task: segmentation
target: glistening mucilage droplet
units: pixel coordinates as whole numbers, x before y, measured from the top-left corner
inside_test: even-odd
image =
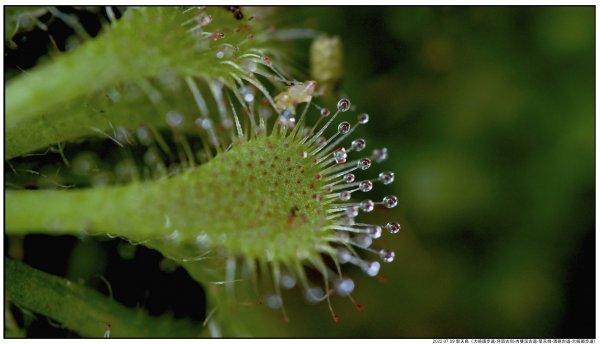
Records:
[[[341,98],[338,102],[337,107],[339,111],[344,112],[348,111],[349,110],[351,105],[350,101],[346,98]]]

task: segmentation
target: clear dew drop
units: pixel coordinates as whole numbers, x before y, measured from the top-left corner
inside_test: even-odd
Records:
[[[371,181],[367,180],[363,181],[359,184],[359,189],[363,192],[367,192],[371,191],[373,187],[373,183]]]
[[[372,157],[375,162],[379,163],[387,159],[388,153],[387,148],[383,147],[385,148],[377,149],[375,149],[374,148]]]
[[[152,138],[150,132],[147,128],[143,127],[140,127],[136,129],[136,135],[138,139],[139,142],[143,145],[147,146],[151,144],[152,142]]]
[[[363,267],[363,271],[368,275],[372,277],[376,276],[379,272],[381,266],[379,262],[377,261],[372,261],[374,262],[366,263]]]
[[[372,239],[377,239],[381,237],[382,233],[382,228],[379,226],[374,226],[369,228],[369,235],[370,235]]]
[[[326,108],[322,108],[320,111],[321,116],[324,117],[328,117],[330,114],[330,110]]]
[[[280,285],[285,289],[291,289],[295,287],[296,283],[297,282],[295,277],[289,274],[283,274],[280,279]]]
[[[343,178],[346,183],[349,183],[354,182],[355,179],[355,175],[351,173],[349,173],[345,175],[344,174]]]
[[[383,203],[385,207],[389,208],[393,208],[398,205],[398,200],[396,196],[390,195],[389,196],[385,196],[383,199]]]
[[[342,98],[338,101],[337,108],[338,110],[342,112],[344,112],[348,111],[351,105],[350,101],[346,98]]]
[[[333,156],[336,163],[338,164],[342,164],[346,162],[347,157],[347,153],[345,149],[346,148],[340,147],[333,152]]]
[[[385,227],[391,234],[395,234],[399,232],[401,228],[401,226],[399,223],[393,222],[389,222],[391,223],[387,223]]]
[[[342,191],[339,196],[340,200],[345,201],[346,201],[350,200],[351,196],[351,193],[348,191]]]
[[[360,207],[356,206],[354,206],[346,208],[345,212],[348,217],[353,218],[357,216],[358,216]]]
[[[379,174],[378,179],[385,185],[391,184],[394,180],[395,176],[393,172],[388,171],[384,171]]]
[[[348,226],[353,226],[355,223],[354,217],[345,217],[343,220],[343,225]]]
[[[360,207],[363,212],[369,212],[373,211],[374,207],[374,202],[370,200],[365,200],[360,203]]]
[[[358,121],[360,124],[364,124],[368,123],[369,119],[369,115],[365,113],[363,113],[358,116]]]
[[[352,259],[352,255],[351,254],[347,249],[343,248],[338,248],[337,251],[337,257],[338,259],[340,264],[344,264],[348,262]]]
[[[252,88],[248,87],[249,86],[244,86],[239,90],[242,95],[245,102],[250,103],[254,102],[255,97]]]
[[[381,257],[384,262],[389,263],[393,262],[395,257],[395,253],[393,251],[385,250],[381,250],[379,253]]]
[[[265,303],[269,308],[273,309],[277,309],[281,307],[282,305],[282,300],[280,296],[279,295],[271,294],[270,294],[265,297]]]
[[[369,235],[366,235],[362,234],[355,237],[354,240],[357,245],[363,248],[367,248],[372,244],[373,240]]]
[[[368,169],[371,165],[371,160],[366,158],[365,159],[361,159],[358,163],[358,167],[362,170],[364,170]]]
[[[174,111],[169,111],[166,116],[167,124],[172,127],[174,128],[178,127],[177,128],[182,126],[184,121],[184,117],[181,113]]]
[[[305,293],[305,297],[308,302],[312,304],[318,303],[322,300],[325,295],[325,294],[322,288],[318,287],[312,287],[307,289]]]
[[[201,118],[197,118],[195,121],[196,124],[202,128],[206,130],[208,130],[212,128],[212,124],[211,120],[207,118],[203,119]]]
[[[340,279],[335,282],[335,289],[338,295],[342,296],[343,297],[350,295],[354,289],[355,286],[353,280],[349,278],[343,278],[345,279]]]
[[[358,152],[363,150],[364,149],[366,145],[366,141],[363,139],[357,139],[353,141],[351,145],[353,149],[354,150]]]
[[[338,126],[338,133],[343,134],[347,134],[351,127],[350,123],[346,122],[341,122]]]
[[[252,103],[254,100],[254,94],[250,93],[246,93],[245,95],[244,93],[244,101],[246,101],[248,103]]]

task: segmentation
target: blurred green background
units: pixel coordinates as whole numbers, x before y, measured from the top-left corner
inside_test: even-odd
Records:
[[[361,111],[371,114],[370,124],[356,131],[367,140],[368,150],[385,145],[390,159],[371,168],[370,175],[387,169],[396,172],[396,181],[387,188],[377,184],[369,196],[375,199],[391,193],[399,196],[399,206],[392,210],[377,210],[361,223],[384,223],[392,219],[402,223],[402,231],[395,236],[385,235],[373,245],[396,250],[396,262],[383,266],[380,278],[369,278],[358,269],[344,268],[356,283],[355,297],[365,308],[360,314],[346,298],[331,298],[341,322],[334,323],[325,303],[308,307],[297,289],[283,294],[291,322],[285,325],[278,311],[264,311],[270,322],[259,336],[356,337],[595,337],[595,159],[594,155],[595,49],[595,7],[344,7],[289,7],[277,9],[278,21],[341,36],[345,49],[345,77],[339,89]],[[149,305],[152,297],[163,302],[150,313],[162,314],[173,293],[147,290],[161,284],[150,277],[165,260],[138,247],[137,253],[121,242],[101,243],[86,239],[27,236],[25,260],[37,268],[74,279],[85,278],[103,292],[106,287],[93,274],[103,274],[111,282],[117,300],[121,292],[128,306]],[[182,295],[201,295],[180,268],[176,278],[165,273],[163,277]],[[182,307],[202,308],[202,300],[181,299]],[[300,60],[300,69],[308,70],[307,41]],[[134,265],[129,262],[137,254],[153,264]],[[59,269],[44,265],[50,254],[61,264]],[[15,65],[23,67],[24,57],[35,54],[25,49]],[[35,243],[46,250],[31,250]],[[19,73],[16,67],[6,72]]]
[[[464,7],[305,7],[288,9],[322,31],[341,36],[344,44],[346,73],[342,88],[360,111],[370,112],[372,120],[362,133],[370,147],[386,145],[391,157],[382,166],[396,172],[396,181],[391,186],[401,202],[390,214],[379,212],[380,222],[395,216],[404,227],[398,236],[385,236],[378,245],[396,249],[397,260],[381,270],[388,281],[380,282],[355,275],[358,280],[355,297],[366,306],[363,314],[353,315],[350,303],[336,300],[335,305],[349,313],[333,328],[327,314],[302,307],[307,325],[315,334],[346,337],[595,337],[595,160],[594,156],[595,46],[595,7]],[[290,326],[291,333],[302,335],[306,329]],[[375,187],[379,197],[390,191]]]

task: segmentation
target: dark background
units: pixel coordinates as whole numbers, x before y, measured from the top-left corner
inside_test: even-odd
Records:
[[[364,134],[369,144],[387,145],[391,157],[385,164],[398,175],[393,187],[401,202],[394,212],[404,227],[401,236],[386,239],[383,245],[397,248],[397,262],[382,271],[389,278],[383,287],[366,280],[358,285],[357,295],[366,305],[366,312],[337,333],[361,336],[595,337],[595,188],[594,175],[595,16],[593,7],[464,7],[333,7],[296,9],[298,16],[313,18],[324,32],[340,35],[346,48],[346,77],[342,88],[373,120]]]
[[[386,190],[374,188],[375,197],[394,192],[401,201],[392,214],[403,226],[398,236],[384,236],[380,245],[396,250],[396,262],[381,269],[385,279],[370,279],[358,271],[349,270],[357,285],[354,295],[365,307],[364,312],[356,313],[349,301],[337,298],[333,303],[342,320],[334,325],[325,305],[308,306],[292,297],[285,298],[293,323],[284,326],[278,313],[273,311],[273,335],[347,337],[595,337],[595,110],[595,7],[453,7],[298,7],[278,9],[281,17],[343,38],[346,72],[340,88],[360,110],[371,114],[371,123],[357,132],[367,139],[368,147],[386,146],[391,155],[381,168],[396,171],[396,181]],[[23,241],[25,261],[39,269],[86,282],[107,294],[106,285],[94,274],[102,274],[111,284],[115,299],[127,305],[144,305],[154,315],[169,310],[180,316],[204,317],[202,290],[181,270],[162,260],[158,253],[120,241],[30,236]],[[36,30],[19,38],[19,48],[5,48],[5,70],[8,75],[30,67],[51,46],[47,33]],[[38,318],[30,329],[29,336],[75,336]],[[70,29],[59,21],[49,27],[60,49]],[[90,31],[99,30],[96,17],[82,10],[82,21]],[[374,214],[371,223],[387,222],[389,214],[378,220]],[[14,311],[19,322],[25,321],[19,311]]]

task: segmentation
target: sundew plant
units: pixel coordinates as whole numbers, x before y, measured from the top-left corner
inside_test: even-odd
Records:
[[[42,31],[51,39],[49,51],[20,71],[7,73],[5,87],[5,309],[5,334],[10,337],[32,336],[34,319],[43,319],[50,324],[81,337],[148,337],[251,336],[268,327],[294,326],[294,312],[286,310],[286,303],[303,303],[315,312],[330,312],[331,326],[344,319],[331,300],[346,299],[359,314],[363,307],[352,291],[372,282],[396,254],[374,240],[400,231],[401,226],[391,218],[383,223],[369,221],[369,212],[385,213],[399,203],[394,194],[370,199],[368,192],[375,188],[385,189],[394,179],[394,173],[377,167],[389,156],[386,147],[367,147],[366,140],[357,135],[373,117],[338,86],[344,73],[343,42],[338,38],[304,27],[300,20],[281,14],[277,8],[213,7],[91,7],[87,8],[5,7],[5,47],[17,50]],[[49,244],[39,253],[51,259],[59,249],[50,245],[54,236],[69,236],[85,242],[117,242],[121,256],[135,256],[136,249],[151,249],[161,254],[161,269],[183,269],[205,294],[201,320],[148,311],[141,305],[125,305],[112,296],[118,293],[99,267],[79,280],[33,267],[23,261],[29,253],[23,242],[32,236]],[[72,258],[68,266],[90,259],[94,267],[93,252],[83,250],[79,259]],[[59,37],[48,28],[58,22],[68,31]],[[362,277],[349,278],[347,271],[363,270]],[[94,31],[87,21],[91,16],[100,22]]]

